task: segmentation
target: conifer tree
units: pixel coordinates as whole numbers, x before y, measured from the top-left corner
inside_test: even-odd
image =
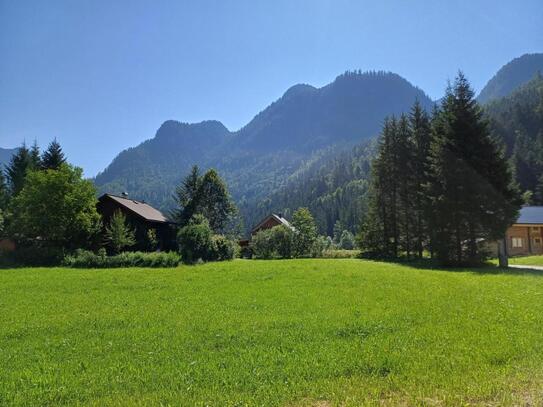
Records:
[[[429,117],[423,109],[418,101],[416,101],[409,115],[410,128],[413,148],[412,174],[413,202],[412,213],[414,225],[415,249],[418,257],[422,258],[425,243],[428,239],[427,221],[429,214],[428,202],[426,195],[425,187],[428,182],[428,160],[431,138]]]
[[[515,221],[521,202],[519,194],[512,181],[512,175],[502,151],[491,136],[481,110],[474,98],[474,93],[463,74],[459,72],[453,87],[449,86],[441,107],[434,121],[432,143],[430,148],[428,193],[432,211],[437,215],[432,218],[431,228],[435,231],[433,244],[438,258],[442,263],[451,264],[471,263],[479,261],[483,255],[477,244],[482,240],[493,241],[502,238],[508,226]]]
[[[177,187],[173,198],[177,205],[177,208],[173,210],[171,215],[180,227],[186,226],[194,214],[197,213],[198,205],[197,198],[197,194],[201,184],[200,168],[195,164],[191,169],[190,173],[186,176],[178,187]]]
[[[9,198],[9,191],[4,174],[4,173],[0,168],[0,210],[5,210],[8,204]]]
[[[116,211],[111,217],[109,224],[106,226],[104,238],[105,242],[112,250],[116,254],[120,253],[123,248],[133,246],[136,242],[134,229],[128,225],[124,214],[120,211]]]
[[[36,140],[34,140],[34,142],[31,148],[29,153],[30,155],[30,168],[33,170],[39,169],[41,166],[40,150]]]
[[[12,196],[15,196],[22,190],[27,173],[32,166],[32,161],[30,151],[24,142],[17,150],[17,151],[11,158],[10,162],[6,168],[6,172],[9,189]]]
[[[60,145],[55,138],[49,145],[47,149],[43,153],[41,159],[41,168],[45,170],[50,169],[58,170],[62,164],[66,162],[65,156]]]

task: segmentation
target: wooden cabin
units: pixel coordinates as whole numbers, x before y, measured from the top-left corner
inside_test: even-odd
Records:
[[[543,254],[543,206],[525,206],[521,208],[518,220],[512,226],[507,229],[506,236],[507,253],[509,256],[530,255],[534,255]]]
[[[111,217],[115,212],[120,211],[125,215],[128,223],[135,229],[136,239],[137,242],[133,249],[138,250],[146,250],[147,232],[152,229],[155,230],[159,245],[158,249],[163,250],[171,250],[175,248],[175,236],[174,223],[169,220],[163,213],[143,201],[134,200],[129,198],[127,194],[120,196],[109,194],[104,194],[98,199],[97,210],[101,214],[104,225],[108,224]]]

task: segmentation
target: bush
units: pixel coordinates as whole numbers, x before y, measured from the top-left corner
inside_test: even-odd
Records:
[[[251,248],[253,256],[260,259],[269,259],[273,257],[275,252],[274,243],[272,237],[273,234],[272,229],[266,229],[260,231],[254,235],[251,241]]]
[[[199,260],[206,260],[210,259],[213,249],[212,232],[210,228],[209,223],[202,215],[196,215],[191,218],[188,225],[180,229],[177,239],[179,247],[179,251],[184,262],[189,263],[195,263]]]
[[[117,255],[111,256],[106,255],[105,250],[101,250],[96,254],[90,251],[84,250],[77,250],[74,255],[70,255],[65,257],[63,264],[68,267],[79,268],[107,268],[130,267],[176,267],[181,260],[179,254],[172,252],[155,252],[151,253],[141,252],[123,252]]]
[[[312,257],[316,258],[323,257],[323,253],[332,246],[332,242],[331,238],[323,236],[318,236],[314,241],[312,244],[310,252],[311,256]]]
[[[211,252],[208,258],[210,260],[215,260],[219,261],[230,260],[234,259],[236,253],[239,248],[240,247],[236,248],[237,245],[238,244],[228,239],[222,235],[213,235],[212,238],[212,245]]]
[[[337,259],[346,258],[359,258],[360,256],[360,250],[353,250],[333,249],[329,249],[324,251],[322,257],[325,258],[333,258]]]
[[[269,259],[275,257],[288,258],[292,257],[294,251],[293,244],[294,233],[291,229],[284,225],[280,225],[270,229],[262,230],[254,236],[251,242],[251,249],[254,256],[263,259]]]
[[[342,233],[339,244],[340,249],[350,250],[354,249],[355,245],[355,239],[353,234],[349,231],[345,229]]]
[[[37,245],[18,245],[14,251],[5,254],[6,259],[6,263],[11,263],[12,265],[27,266],[53,266],[61,264],[64,254],[63,249],[58,247],[52,247],[45,245],[35,244]]]

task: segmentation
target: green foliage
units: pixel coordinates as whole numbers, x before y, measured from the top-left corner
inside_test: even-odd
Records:
[[[2,169],[0,169],[0,210],[4,210],[7,208],[9,200],[9,190]]]
[[[317,236],[315,240],[313,242],[311,247],[310,252],[311,257],[315,258],[319,258],[323,257],[324,253],[332,247],[332,241],[330,238],[323,236]]]
[[[353,234],[347,230],[344,230],[341,235],[340,241],[339,244],[339,248],[346,250],[350,250],[354,249],[355,245],[355,239]]]
[[[212,242],[211,251],[209,255],[209,260],[220,261],[233,260],[236,254],[239,250],[237,243],[231,240],[224,236],[220,235],[213,235],[212,238]]]
[[[32,164],[30,150],[25,146],[27,145],[23,143],[12,156],[9,163],[6,167],[6,174],[10,192],[14,196],[18,194],[23,188],[27,172],[32,168]]]
[[[8,224],[8,235],[22,245],[37,245],[44,247],[61,248],[68,251],[78,248],[88,247],[94,242],[100,227],[100,218],[96,210],[96,192],[91,181],[82,179],[82,169],[63,164],[59,170],[29,171],[23,189],[10,201]]]
[[[146,238],[147,250],[152,251],[153,251],[157,250],[159,242],[156,231],[155,229],[151,229],[147,230]]]
[[[104,250],[96,254],[91,251],[81,250],[77,250],[73,255],[69,255],[64,258],[63,265],[68,267],[77,268],[108,268],[131,267],[150,267],[159,268],[176,267],[179,263],[181,258],[176,252],[155,252],[151,253],[143,252],[123,252],[113,256],[107,256]]]
[[[427,191],[432,212],[436,215],[430,218],[430,229],[434,231],[432,239],[432,248],[440,262],[447,264],[475,263],[485,257],[478,247],[478,241],[494,241],[502,238],[507,228],[516,220],[521,203],[521,199],[517,190],[514,186],[511,172],[500,147],[492,137],[482,111],[473,98],[473,91],[461,72],[456,79],[453,87],[448,90],[440,109],[433,118],[433,135],[430,153],[430,180]]]
[[[195,263],[198,261],[202,261],[209,260],[213,251],[213,245],[212,232],[208,220],[201,215],[194,215],[186,226],[183,227],[179,230],[177,238],[179,249],[182,259],[185,263]]]
[[[310,255],[313,244],[317,238],[317,227],[313,217],[309,209],[302,207],[295,211],[292,217],[292,221],[291,223],[295,230],[294,233],[294,253],[296,257],[300,257]]]
[[[43,153],[41,157],[41,168],[46,170],[49,169],[59,169],[66,161],[65,156],[59,143],[54,139],[49,145],[47,149]]]
[[[252,237],[251,241],[251,245],[252,253],[253,257],[260,259],[272,259],[275,255],[275,242],[274,242],[272,229],[265,229],[258,232]]]
[[[385,121],[381,135],[378,154],[372,165],[372,183],[369,196],[368,211],[365,217],[357,240],[364,256],[386,258],[410,257],[414,254],[421,258],[426,248],[444,264],[478,263],[486,256],[477,242],[484,241],[494,241],[501,238],[508,226],[516,220],[521,201],[506,160],[499,145],[491,135],[482,111],[473,98],[473,92],[464,76],[460,73],[453,86],[449,88],[440,108],[434,111],[430,126],[429,120],[417,104],[413,107],[410,117],[391,118]]]
[[[168,269],[83,270],[60,268],[25,268],[0,270],[1,311],[0,316],[0,404],[7,406],[102,405],[270,406],[325,405],[338,406],[474,406],[539,406],[543,403],[540,378],[543,370],[543,279],[540,273],[522,270],[499,273],[496,269],[461,269],[450,272],[357,260],[304,259],[280,261],[238,261]]]
[[[108,225],[106,226],[104,234],[104,241],[106,245],[110,247],[113,253],[118,254],[124,249],[133,246],[136,242],[134,229],[127,224],[126,217],[120,210],[117,210],[111,217]]]
[[[215,233],[224,232],[226,227],[237,211],[237,210],[230,197],[225,184],[216,171],[212,169],[209,170],[201,177],[198,168],[195,164],[190,173],[183,181],[176,191],[175,197],[178,207],[173,213],[173,217],[181,227],[185,226],[193,216],[197,214],[202,215],[208,220],[211,228]]]

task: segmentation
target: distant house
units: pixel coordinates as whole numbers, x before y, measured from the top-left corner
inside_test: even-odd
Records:
[[[269,229],[274,228],[272,227],[283,225],[288,227],[292,229],[293,228],[290,224],[286,219],[282,217],[282,214],[276,214],[272,213],[260,221],[251,231],[251,235],[255,235],[257,233],[262,230]]]
[[[292,225],[280,214],[276,214],[272,213],[261,220],[251,231],[251,237],[258,233],[258,232],[266,229],[270,229],[276,226],[283,225],[288,227],[294,229]],[[250,240],[240,240],[239,243],[241,247],[248,246]]]
[[[146,244],[148,231],[152,229],[155,230],[159,243],[159,249],[164,250],[173,249],[175,244],[175,235],[173,227],[174,223],[169,220],[163,213],[143,201],[134,200],[129,198],[128,195],[118,196],[110,194],[104,194],[98,199],[97,210],[102,216],[104,224],[107,225],[111,217],[115,212],[120,211],[126,216],[127,221],[135,230],[137,243],[134,249],[143,250],[147,248]]]
[[[526,206],[521,208],[519,217],[513,225],[506,230],[506,242],[507,252],[509,256],[539,254],[543,254],[543,206]]]

